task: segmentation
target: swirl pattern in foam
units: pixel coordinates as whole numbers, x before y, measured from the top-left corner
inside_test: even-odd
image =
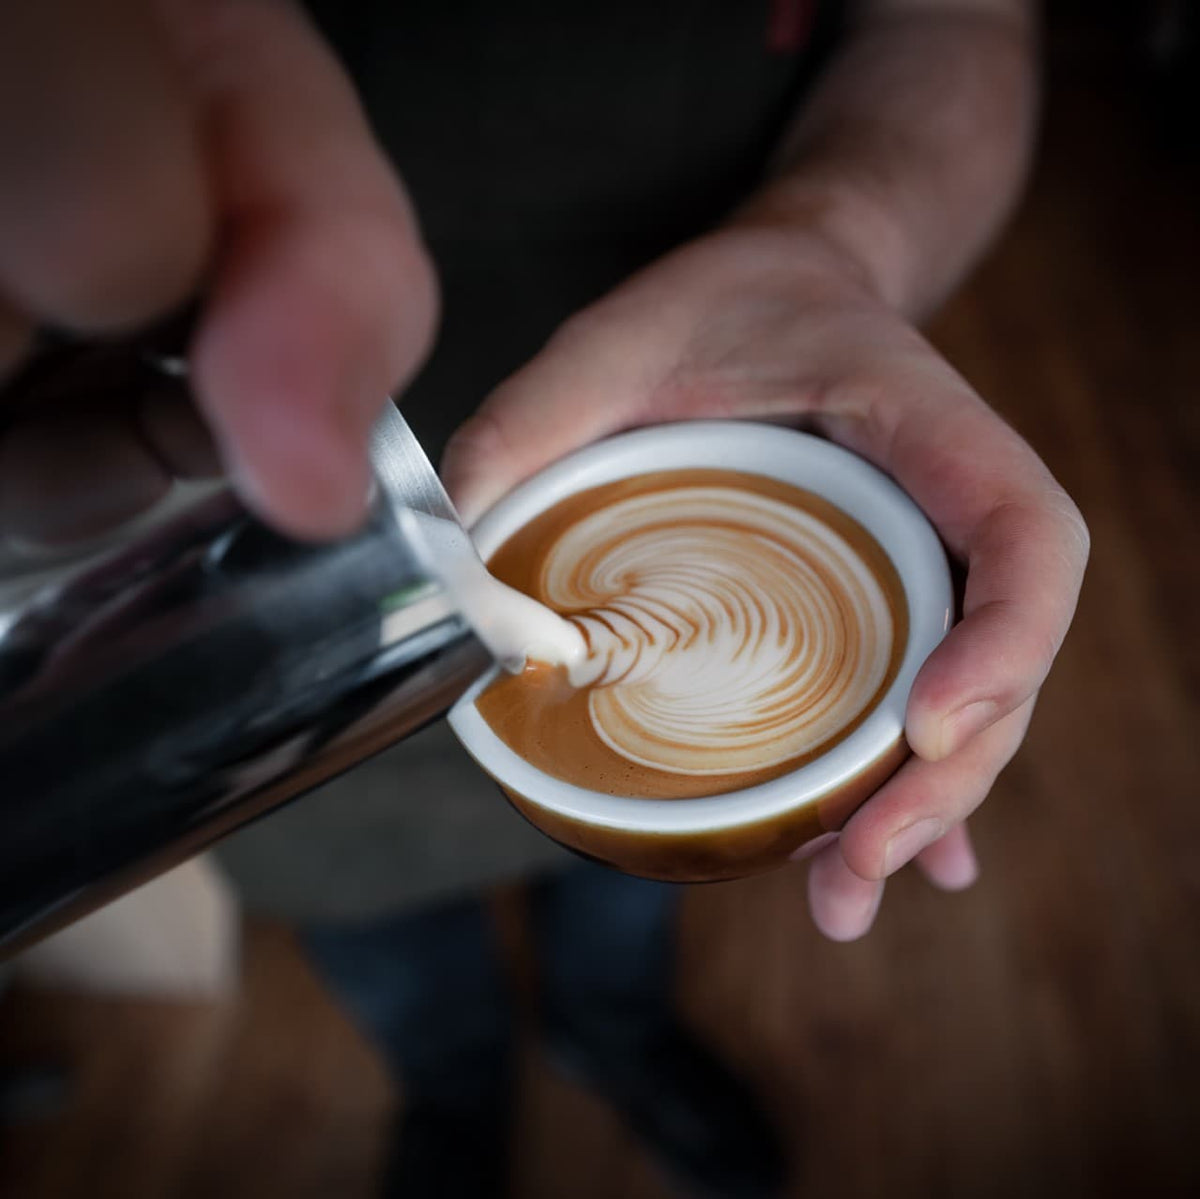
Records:
[[[691,467],[636,476],[572,494],[535,516],[491,554],[488,565],[496,577],[566,617],[588,649],[557,666],[532,662],[522,674],[500,677],[476,700],[476,708],[500,739],[532,765],[562,780],[610,794],[654,798],[686,798],[717,794],[774,778],[825,752],[860,724],[894,680],[909,631],[904,589],[889,558],[867,531],[825,499],[781,481],[737,471]]]
[[[887,672],[895,632],[887,598],[872,570],[843,537],[808,512],[763,494],[732,487],[698,486],[653,492],[610,505],[569,527],[543,559],[540,589],[544,600],[572,617],[587,639],[589,655],[570,669],[572,685],[591,687],[587,706],[595,733],[613,751],[642,766],[687,775],[723,774],[766,767],[811,753],[847,727],[872,702]]]

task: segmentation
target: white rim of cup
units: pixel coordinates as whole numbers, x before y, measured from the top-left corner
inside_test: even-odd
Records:
[[[461,698],[448,720],[464,748],[491,777],[536,806],[589,825],[634,832],[667,834],[708,832],[762,821],[812,803],[842,786],[890,751],[902,736],[907,699],[919,668],[949,630],[953,608],[951,580],[944,550],[929,520],[899,486],[869,462],[824,439],[780,426],[740,421],[707,420],[651,426],[596,442],[555,462],[499,500],[472,529],[472,536],[484,561],[510,536],[543,511],[571,495],[613,481],[662,470],[718,468],[755,474],[801,487],[827,499],[868,529],[891,559],[901,579],[909,611],[909,640],[893,683],[861,725],[825,754],[787,774],[740,790],[684,801],[613,796],[568,783],[532,766],[504,743],[481,717],[473,702],[494,676],[493,671]]]

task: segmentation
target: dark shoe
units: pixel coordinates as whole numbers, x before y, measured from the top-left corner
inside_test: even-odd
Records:
[[[681,1026],[672,1025],[645,1042],[616,1052],[611,1046],[601,1049],[557,1030],[548,1040],[550,1052],[563,1071],[609,1102],[685,1194],[701,1199],[770,1199],[781,1194],[787,1182],[787,1163],[779,1136],[750,1089],[696,1037]]]
[[[395,1142],[386,1167],[381,1195],[386,1199],[502,1199],[507,1194],[510,1096],[506,1094],[468,1103],[445,1104],[417,1100],[404,1111],[398,1123]]]

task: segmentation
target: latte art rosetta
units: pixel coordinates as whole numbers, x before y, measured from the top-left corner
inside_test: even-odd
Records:
[[[487,565],[496,577],[558,613],[581,634],[584,650],[559,665],[531,662],[523,673],[499,678],[474,702],[491,729],[524,760],[559,779],[614,795],[683,799],[722,793],[775,777],[830,749],[867,717],[894,678],[907,633],[907,609],[896,569],[869,533],[828,501],[786,483],[741,472],[708,468],[656,472],[575,493],[532,518],[492,554]]]
[[[837,533],[805,511],[758,493],[726,487],[686,487],[637,496],[604,508],[572,526],[549,549],[540,574],[543,600],[570,614],[588,642],[588,657],[570,669],[572,685],[591,687],[587,705],[594,731],[615,753],[642,765],[681,774],[704,775],[767,767],[805,754],[843,730],[871,702],[887,671],[894,632],[887,599],[869,567]]]

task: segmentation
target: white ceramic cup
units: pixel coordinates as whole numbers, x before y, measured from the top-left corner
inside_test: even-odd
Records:
[[[951,580],[944,551],[928,519],[890,478],[851,452],[817,437],[773,425],[728,421],[700,421],[649,427],[595,443],[549,466],[500,500],[474,527],[473,537],[485,562],[516,530],[572,494],[625,478],[671,469],[716,468],[756,474],[803,488],[830,501],[870,532],[897,568],[908,607],[908,637],[896,676],[863,723],[822,755],[777,778],[723,794],[694,799],[657,800],[604,794],[562,781],[530,765],[496,735],[473,704],[487,680],[467,694],[450,714],[450,724],[466,749],[534,826],[575,851],[638,875],[682,882],[743,876],[804,855],[829,841],[851,813],[897,769],[909,753],[903,734],[906,704],[917,671],[951,626],[953,607]]]

